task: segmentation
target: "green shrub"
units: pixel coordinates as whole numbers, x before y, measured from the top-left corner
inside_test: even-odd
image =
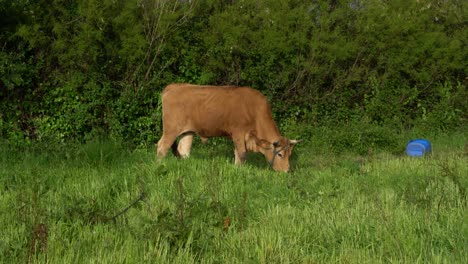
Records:
[[[0,9],[0,84],[1,136],[12,140],[48,138],[55,138],[61,141],[86,141],[106,135],[118,137],[137,145],[153,144],[161,133],[159,95],[165,85],[174,82],[187,82],[200,84],[247,85],[259,90],[271,101],[274,114],[281,126],[291,126],[291,122],[322,125],[360,121],[409,128],[420,126],[443,130],[458,129],[466,120],[466,81],[468,52],[463,45],[468,35],[462,18],[468,5],[463,1],[445,1],[438,3],[431,1],[324,1],[270,0],[216,1],[212,0],[190,1],[169,0],[89,1],[2,1]]]

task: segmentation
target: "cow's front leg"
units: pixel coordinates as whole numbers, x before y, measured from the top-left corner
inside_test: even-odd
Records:
[[[234,140],[235,150],[234,149],[235,155],[235,163],[236,165],[240,165],[244,163],[246,159],[246,149],[244,140],[240,139],[238,140]]]

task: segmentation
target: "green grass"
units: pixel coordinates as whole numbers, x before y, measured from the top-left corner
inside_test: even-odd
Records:
[[[426,158],[411,158],[393,151],[375,149],[366,153],[327,151],[333,147],[319,146],[313,140],[297,146],[292,160],[294,170],[291,174],[276,173],[269,169],[263,157],[251,154],[245,167],[234,166],[232,145],[221,140],[212,141],[206,145],[195,144],[190,160],[178,160],[170,156],[160,163],[156,161],[153,148],[130,151],[119,144],[111,142],[96,142],[78,146],[34,146],[22,149],[3,144],[0,151],[0,263],[194,263],[325,263],[329,262],[362,263],[468,263],[468,220],[467,208],[468,168],[465,133],[433,137],[434,153]],[[129,206],[129,210],[117,215]]]

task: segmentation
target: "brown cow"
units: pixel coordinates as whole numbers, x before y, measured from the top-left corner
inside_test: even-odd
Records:
[[[272,117],[272,113],[267,100],[260,92],[249,87],[217,86],[203,86],[187,84],[169,84],[162,93],[162,106],[163,134],[158,143],[157,154],[159,158],[164,157],[171,146],[176,156],[180,156],[185,158],[189,156],[194,134],[198,134],[205,142],[207,138],[225,136],[232,138],[235,146],[235,164],[239,165],[245,162],[246,152],[261,152],[269,162],[274,170],[287,172],[289,168],[289,158],[295,145],[298,141],[282,137]],[[177,136],[181,136],[178,147],[176,141]]]

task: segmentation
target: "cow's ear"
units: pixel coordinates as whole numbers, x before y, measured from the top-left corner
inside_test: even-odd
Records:
[[[268,149],[267,150],[272,148],[272,147],[276,142],[272,144],[273,143],[268,142],[267,140],[261,139],[257,139],[256,143],[257,145],[258,146],[264,149]]]
[[[256,133],[255,131],[250,131],[252,132],[247,133],[245,138],[246,146],[247,150],[249,151],[258,152],[258,145],[260,140],[257,138]]]
[[[256,152],[260,150],[258,148],[266,149],[270,149],[273,148],[272,143],[268,142],[267,140],[261,139],[258,138],[255,131],[251,131],[250,133],[246,134],[245,141],[246,141],[246,145],[248,150]]]

